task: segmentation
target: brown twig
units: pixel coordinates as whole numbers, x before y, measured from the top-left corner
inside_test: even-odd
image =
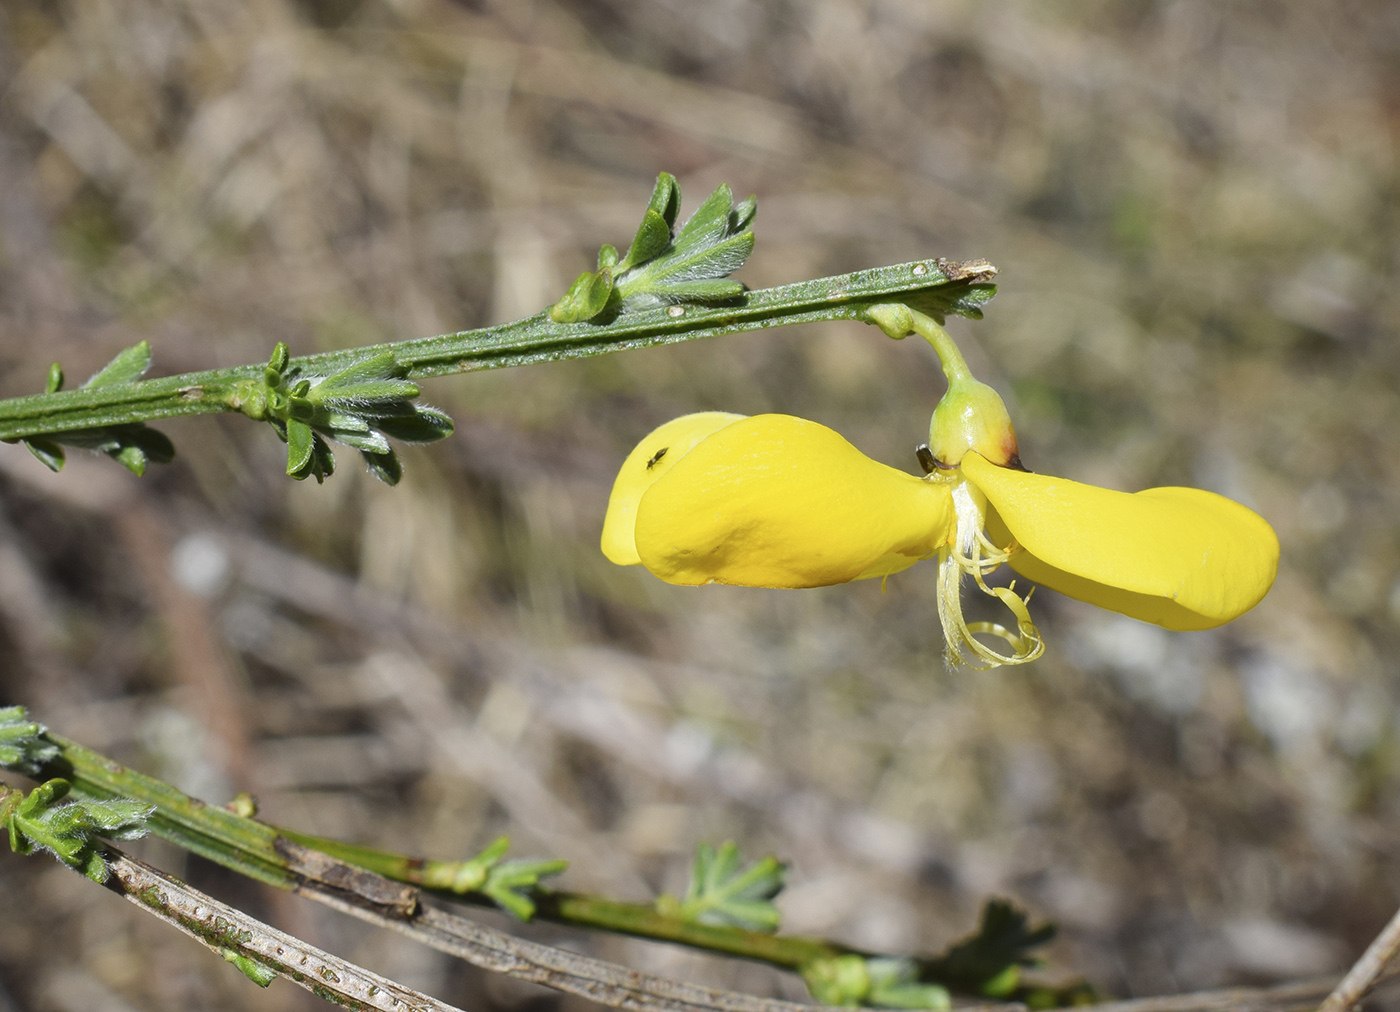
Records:
[[[1319,1008],[1318,1012],[1350,1012],[1372,988],[1378,984],[1386,968],[1400,950],[1400,910],[1394,915]]]
[[[1335,978],[1328,978],[1293,982],[1269,988],[1232,988],[1109,1002],[1092,1006],[1093,1012],[1302,1012],[1316,1008],[1319,1000],[1335,984]]]
[[[153,868],[112,848],[107,853],[110,875],[107,886],[230,961],[236,956],[261,964],[327,1000],[345,1007],[380,1009],[389,1012],[461,1012],[455,1007],[413,990],[299,940],[222,903]]]

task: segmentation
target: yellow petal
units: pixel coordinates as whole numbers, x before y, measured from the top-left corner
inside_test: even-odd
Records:
[[[723,412],[702,412],[682,416],[662,425],[647,435],[628,456],[620,469],[611,492],[601,538],[601,550],[609,560],[621,566],[641,563],[635,545],[636,512],[638,504],[645,492],[695,446],[714,432],[746,416]]]
[[[823,586],[898,571],[947,542],[954,517],[948,484],[924,480],[871,460],[834,431],[819,424],[784,415],[761,415],[724,425],[690,450],[644,492],[637,510],[635,544],[643,564],[661,579],[678,584],[716,583],[787,588]]]
[[[1243,614],[1262,599],[1276,576],[1279,551],[1277,538],[1267,522],[1246,507],[1211,492],[1170,486],[1129,495],[1063,479],[1000,468],[972,452],[962,460],[963,474],[985,494],[996,512],[988,521],[988,535],[1000,545],[1012,538],[1025,550],[1011,556],[1010,565],[1028,578],[1067,595],[1171,629],[1210,629]]]

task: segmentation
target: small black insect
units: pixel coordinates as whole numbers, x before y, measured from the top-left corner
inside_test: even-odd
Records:
[[[650,470],[665,456],[670,447],[662,447],[653,454],[646,464],[646,469]]]
[[[920,465],[926,474],[933,474],[940,465],[927,444],[920,444],[916,449],[916,456]]]

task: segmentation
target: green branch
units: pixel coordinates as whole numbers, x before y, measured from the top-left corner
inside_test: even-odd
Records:
[[[681,226],[675,224],[682,198],[675,178],[663,171],[625,256],[608,244],[599,249],[596,271],[585,271],[553,306],[533,317],[492,328],[294,358],[280,342],[266,363],[142,381],[152,359],[146,341],[125,350],[75,390],[63,391],[64,373],[58,362],[51,365],[43,393],[0,401],[0,441],[22,441],[44,465],[60,471],[68,445],[104,452],[140,476],[149,463],[172,460],[175,447],[146,422],[181,416],[236,411],[269,424],[287,447],[287,475],[321,481],[335,470],[331,441],[359,450],[370,471],[388,484],[398,483],[402,469],[389,440],[424,443],[450,435],[453,423],[445,413],[418,403],[418,379],[471,371],[577,358],[796,323],[865,318],[872,306],[897,299],[941,320],[950,313],[979,318],[981,305],[993,296],[995,268],[985,262],[922,261],[750,292],[730,275],[744,264],[754,245],[755,198],[735,203],[728,185],[720,185]]]
[[[389,351],[408,380],[605,354],[790,324],[861,318],[869,306],[893,300],[913,303],[929,314],[980,316],[979,307],[993,296],[995,268],[983,261],[959,264],[929,259],[749,292],[734,304],[715,307],[681,305],[624,313],[607,323],[555,323],[547,311],[503,326],[289,359],[288,370],[298,376],[325,376]],[[93,428],[242,409],[239,391],[264,380],[265,363],[0,400],[0,439],[13,440]]]
[[[1053,929],[1029,927],[1025,914],[998,900],[988,904],[979,930],[938,957],[894,960],[814,937],[777,934],[734,924],[734,913],[757,920],[753,905],[772,896],[780,885],[781,866],[769,857],[742,868],[728,844],[717,851],[701,848],[685,899],[662,897],[652,904],[626,902],[545,887],[538,880],[561,870],[563,862],[505,862],[501,840],[468,861],[443,861],[410,857],[278,828],[252,818],[252,801],[241,795],[230,809],[209,805],[30,722],[19,707],[0,712],[30,734],[7,743],[31,776],[67,779],[76,795],[102,800],[127,799],[152,808],[143,825],[152,833],[237,872],[289,891],[310,879],[349,892],[378,907],[407,917],[417,904],[411,886],[532,917],[584,928],[607,930],[765,962],[800,973],[819,1000],[833,1004],[927,1007],[938,989],[1047,1004],[1063,1004],[1086,993],[1082,987],[1053,990],[1021,983],[1019,969],[1034,962],[1031,952],[1047,941]],[[359,883],[346,869],[352,865],[372,873]],[[397,889],[385,880],[408,884]]]

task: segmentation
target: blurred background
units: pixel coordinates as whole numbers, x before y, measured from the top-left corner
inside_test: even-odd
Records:
[[[1033,666],[985,673],[945,669],[930,565],[878,582],[803,592],[674,587],[603,561],[596,542],[615,466],[648,429],[687,410],[784,411],[831,424],[872,456],[911,471],[943,380],[930,350],[854,324],[828,324],[425,383],[425,397],[457,418],[454,438],[408,454],[400,487],[377,485],[348,450],[325,486],[289,482],[273,433],[238,417],[165,423],[180,457],[142,478],[79,454],[55,477],[19,447],[0,448],[0,703],[23,703],[53,728],[215,803],[249,789],[271,822],[405,851],[459,858],[509,832],[517,854],[570,859],[562,886],[636,900],[683,888],[695,843],[730,839],[792,861],[784,927],[895,953],[935,950],[972,929],[984,900],[1003,895],[1062,927],[1043,974],[1127,997],[1340,971],[1400,904],[1400,397],[1400,7],[1389,0],[1108,0],[987,5],[923,0],[249,0],[5,0],[0,6],[0,395],[36,392],[55,358],[77,383],[126,345],[149,338],[159,375],[264,360],[278,339],[300,353],[488,325],[532,314],[555,299],[604,242],[628,243],[659,169],[680,177],[686,214],[721,180],[759,199],[756,252],[739,276],[754,288],[923,257],[989,258],[1002,273],[985,321],[951,323],[975,371],[1006,395],[1031,469],[1119,488],[1196,484],[1247,502],[1274,523],[1284,547],[1278,583],[1260,608],[1215,633],[1169,634],[1041,591],[1032,603],[1049,649]],[[264,993],[189,941],[47,860],[0,854],[0,925],[0,1010],[311,1008],[317,1001],[280,982]],[[468,1009],[581,1007],[242,882],[152,842],[143,855],[311,941]],[[793,977],[657,945],[536,926],[532,934],[653,972],[789,998],[805,994]]]

